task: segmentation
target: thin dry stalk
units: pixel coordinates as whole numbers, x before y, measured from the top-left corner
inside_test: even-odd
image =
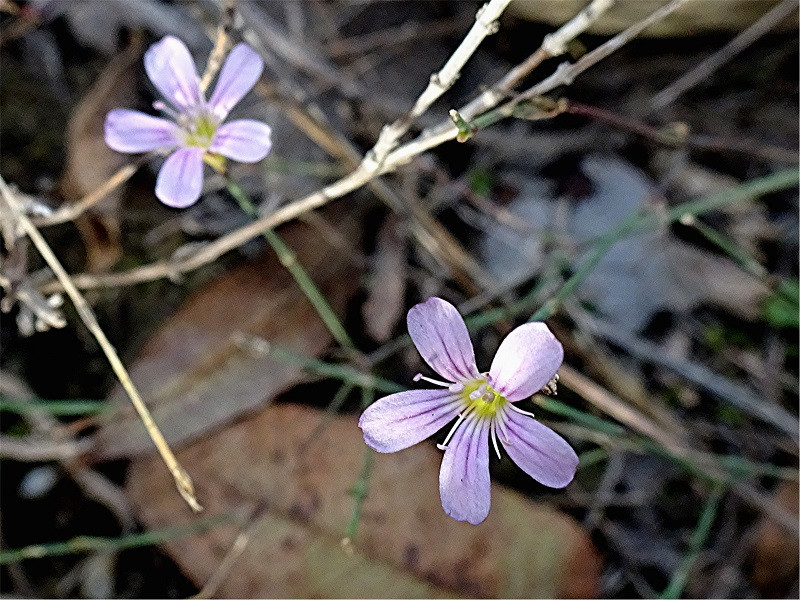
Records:
[[[438,125],[425,130],[415,139],[391,151],[381,163],[365,158],[354,171],[330,185],[226,235],[206,245],[193,254],[179,261],[160,261],[121,273],[102,276],[81,275],[74,278],[76,284],[83,289],[128,285],[165,278],[177,278],[183,273],[199,268],[266,231],[295,218],[306,212],[316,209],[361,187],[379,176],[392,171],[409,162],[418,155],[455,138],[460,131],[450,119]],[[630,27],[573,64],[565,63],[552,75],[524,93],[530,97],[534,97],[571,82],[575,76],[615,51],[646,28],[676,10],[688,0],[675,0],[663,7],[642,21]],[[518,97],[499,109],[508,109],[509,115],[522,99]],[[58,285],[48,284],[42,291],[50,292],[60,290]],[[462,113],[470,117],[469,104]]]
[[[150,436],[174,478],[178,490],[184,499],[194,511],[199,512],[202,508],[195,497],[193,485],[189,476],[179,464],[151,415],[114,348],[100,326],[91,308],[70,279],[60,262],[38,230],[20,208],[5,180],[0,177],[0,191],[10,210],[19,224],[63,286],[65,291],[72,301],[80,317],[97,341],[107,358],[120,382],[132,401]]]
[[[468,120],[490,109],[507,97],[511,90],[545,60],[564,54],[569,43],[582,33],[604,13],[615,4],[616,0],[593,0],[591,4],[582,10],[578,15],[554,32],[545,37],[540,47],[524,61],[512,69],[499,81],[489,88],[459,111],[463,118]]]
[[[650,110],[658,111],[666,107],[687,90],[710,77],[715,71],[765,34],[774,28],[793,13],[797,14],[798,0],[786,0],[774,7],[752,25],[743,31],[722,48],[701,62],[653,97],[650,103]]]
[[[201,90],[205,92],[221,67],[230,43],[230,33],[232,29],[236,10],[236,0],[227,0],[223,12],[222,18],[217,30],[217,34],[213,50],[209,56],[205,70],[201,78],[200,85]]]
[[[401,136],[406,133],[415,120],[420,116],[444,93],[453,85],[460,75],[462,68],[487,36],[496,32],[498,28],[497,20],[508,5],[511,0],[491,0],[478,10],[473,26],[442,68],[431,76],[429,83],[408,113],[393,123],[384,127],[375,145],[365,158],[363,167],[369,170],[376,170],[380,167]]]

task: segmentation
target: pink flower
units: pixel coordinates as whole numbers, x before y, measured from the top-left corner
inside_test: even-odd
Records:
[[[532,414],[517,408],[514,403],[529,397],[544,387],[555,375],[563,360],[563,348],[544,323],[528,323],[514,329],[501,343],[488,373],[480,373],[476,366],[474,352],[465,323],[453,305],[435,296],[413,307],[407,317],[409,333],[422,357],[447,382],[440,382],[417,374],[415,380],[423,379],[441,386],[442,390],[411,390],[384,397],[366,409],[359,421],[366,443],[378,452],[389,453],[407,448],[429,437],[453,419],[458,418],[440,448],[445,450],[439,481],[441,501],[445,512],[455,520],[478,524],[487,517],[490,508],[489,437],[499,457],[498,439],[508,455],[529,475],[546,486],[560,488],[570,483],[578,466],[578,457],[567,442],[549,428],[535,421]]]
[[[149,48],[144,57],[144,65],[149,78],[168,103],[158,102],[153,104],[174,120],[156,117],[135,110],[115,109],[108,113],[105,123],[105,141],[113,150],[126,153],[140,153],[163,148],[171,152],[158,173],[155,194],[164,204],[179,208],[187,207],[198,200],[202,191],[204,159],[214,154],[249,163],[261,161],[271,150],[271,128],[264,123],[253,120],[239,120],[223,123],[231,110],[255,85],[263,69],[263,61],[250,46],[241,42],[231,50],[220,72],[213,94],[208,101],[200,89],[200,79],[189,51],[183,42],[172,36],[167,36]]]

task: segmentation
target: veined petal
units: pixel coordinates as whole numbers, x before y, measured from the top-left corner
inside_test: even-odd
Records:
[[[202,190],[203,178],[203,159],[204,149],[192,147],[179,149],[167,158],[160,170],[157,179],[155,193],[161,202],[169,206],[177,208],[184,208],[196,202],[199,198]]]
[[[149,78],[162,95],[177,107],[183,109],[189,109],[202,106],[204,102],[199,85],[199,79],[192,56],[184,43],[174,36],[167,36],[151,46],[144,55],[144,65]]]
[[[107,145],[115,151],[127,153],[135,153],[146,152],[160,148],[177,146],[179,142],[178,134],[179,130],[178,126],[173,122],[137,111],[126,109],[114,109],[107,114],[105,122],[105,140]]]
[[[368,407],[360,417],[359,426],[363,431],[365,442],[376,451],[386,453],[398,451],[409,447],[433,435],[457,415],[462,405],[457,395],[444,389],[442,390],[411,390],[390,395],[380,399]]]
[[[209,149],[212,152],[217,153],[237,161],[247,163],[257,162],[266,157],[272,147],[271,136],[271,127],[259,121],[243,119],[229,122],[220,126]]]
[[[218,118],[224,119],[235,105],[250,91],[258,80],[263,70],[263,60],[250,46],[244,43],[239,43],[229,53],[222,67],[213,93],[208,104],[211,109]]]
[[[501,443],[511,459],[530,476],[544,485],[555,488],[563,488],[571,482],[575,474],[579,460],[575,452],[566,440],[552,430],[529,416],[507,409],[498,418],[504,419],[505,427],[498,430],[505,431],[509,439],[504,439],[504,434],[500,434]]]
[[[469,418],[456,431],[444,454],[439,480],[441,501],[444,510],[449,516],[458,521],[466,521],[474,525],[481,523],[488,515],[490,508],[491,493],[489,467],[489,452],[488,431],[490,420],[485,418]]]
[[[526,323],[510,332],[502,342],[493,360],[490,371],[490,383],[498,392],[512,402],[518,401],[528,397],[542,389],[554,376],[563,361],[563,350],[562,346],[544,323]]]
[[[452,382],[471,380],[479,376],[475,361],[474,350],[464,320],[453,305],[440,298],[432,297],[427,300],[412,307],[407,316],[407,321],[409,333],[421,356],[439,375]]]

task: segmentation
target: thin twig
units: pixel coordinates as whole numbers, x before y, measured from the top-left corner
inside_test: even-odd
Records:
[[[474,24],[458,47],[438,72],[432,75],[427,86],[417,99],[410,111],[405,115],[383,128],[374,146],[365,158],[364,167],[370,170],[377,170],[383,163],[402,135],[406,133],[412,124],[445,92],[453,85],[459,76],[463,67],[484,39],[498,30],[497,20],[508,5],[511,0],[491,0],[477,11]]]
[[[605,109],[567,100],[561,100],[564,104],[564,112],[589,118],[635,134],[647,138],[660,145],[679,148],[684,147],[700,151],[727,152],[743,154],[766,160],[795,164],[799,161],[797,152],[788,148],[763,144],[759,141],[738,138],[734,139],[701,134],[694,134],[687,131],[670,130],[653,127],[642,121],[615,113]]]
[[[72,282],[62,265],[38,230],[18,206],[13,194],[4,179],[0,178],[0,188],[4,199],[20,225],[63,286],[65,291],[72,301],[80,317],[97,341],[106,356],[122,386],[126,391],[143,422],[149,434],[174,478],[178,490],[184,499],[194,511],[199,512],[202,508],[195,497],[193,485],[189,476],[179,464],[151,415],[114,348],[100,326],[92,309]]]
[[[205,93],[213,79],[221,67],[230,43],[230,35],[233,25],[236,8],[236,0],[226,0],[213,49],[208,59],[205,70],[200,81],[200,89]]]
[[[84,453],[90,444],[88,440],[79,441],[71,440],[56,441],[45,439],[37,439],[32,436],[22,438],[6,435],[0,435],[0,457],[26,462],[61,461],[72,459]]]
[[[361,187],[379,176],[392,171],[409,162],[418,155],[445,142],[455,139],[460,130],[449,120],[438,126],[426,130],[415,139],[390,152],[381,166],[365,167],[366,161],[348,175],[305,197],[234,231],[204,246],[193,254],[180,261],[160,261],[122,273],[95,277],[90,275],[74,277],[75,282],[84,289],[133,284],[164,278],[177,278],[183,273],[199,268],[266,231],[295,218],[306,212],[316,209]],[[687,0],[674,0],[668,6],[664,7],[640,23],[631,27],[594,51],[586,55],[574,65],[561,65],[571,69],[572,78],[622,45],[646,27],[671,13]],[[552,76],[533,88],[537,95],[547,92],[567,81]]]
[[[698,523],[690,539],[688,552],[674,573],[668,585],[659,597],[663,599],[674,599],[681,598],[683,590],[688,580],[689,574],[701,551],[708,537],[716,516],[718,507],[723,495],[723,486],[715,486],[706,502],[699,518]]]
[[[585,8],[575,17],[556,31],[546,36],[539,48],[524,61],[509,71],[503,78],[458,111],[465,119],[469,120],[495,106],[501,101],[506,98],[513,88],[545,60],[565,53],[569,43],[582,33],[604,13],[615,4],[616,0],[593,0],[591,4]]]
[[[790,15],[797,12],[798,0],[785,0],[774,7],[723,47],[700,63],[653,97],[650,102],[650,110],[655,111],[662,110],[686,91],[700,82],[706,80],[718,69],[762,36],[774,28]]]
[[[33,223],[38,227],[44,227],[59,224],[73,220],[88,210],[132,177],[137,170],[158,154],[155,152],[148,152],[131,163],[124,165],[100,185],[76,202],[64,205],[50,215],[34,218]]]

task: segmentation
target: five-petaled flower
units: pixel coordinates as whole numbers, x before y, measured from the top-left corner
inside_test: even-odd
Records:
[[[578,466],[578,457],[567,442],[549,428],[535,421],[532,414],[517,408],[514,403],[529,397],[545,386],[555,375],[563,359],[563,348],[544,323],[528,323],[514,329],[502,342],[487,373],[478,372],[474,352],[465,323],[453,305],[439,298],[434,297],[413,307],[407,315],[409,334],[427,364],[447,381],[441,382],[419,375],[415,377],[442,386],[442,390],[411,390],[384,397],[366,409],[359,421],[366,443],[378,452],[390,453],[407,448],[429,437],[453,419],[458,418],[440,448],[445,450],[439,478],[440,495],[444,511],[455,520],[478,524],[487,517],[490,507],[489,437],[499,458],[498,438],[511,459],[533,478],[546,486],[560,488],[570,483]]]
[[[271,128],[263,122],[246,119],[223,123],[231,110],[252,88],[258,80],[263,69],[263,61],[250,46],[241,42],[231,50],[220,72],[214,91],[208,101],[204,96],[191,54],[183,42],[171,35],[150,46],[144,57],[145,70],[153,84],[169,103],[157,102],[153,105],[174,120],[164,119],[133,110],[115,109],[108,113],[105,123],[105,142],[114,150],[126,153],[139,153],[159,149],[171,152],[158,173],[155,194],[164,204],[181,209],[196,202],[202,192],[204,159],[212,164],[221,161],[220,156],[247,163],[259,162],[268,154],[271,148]]]

